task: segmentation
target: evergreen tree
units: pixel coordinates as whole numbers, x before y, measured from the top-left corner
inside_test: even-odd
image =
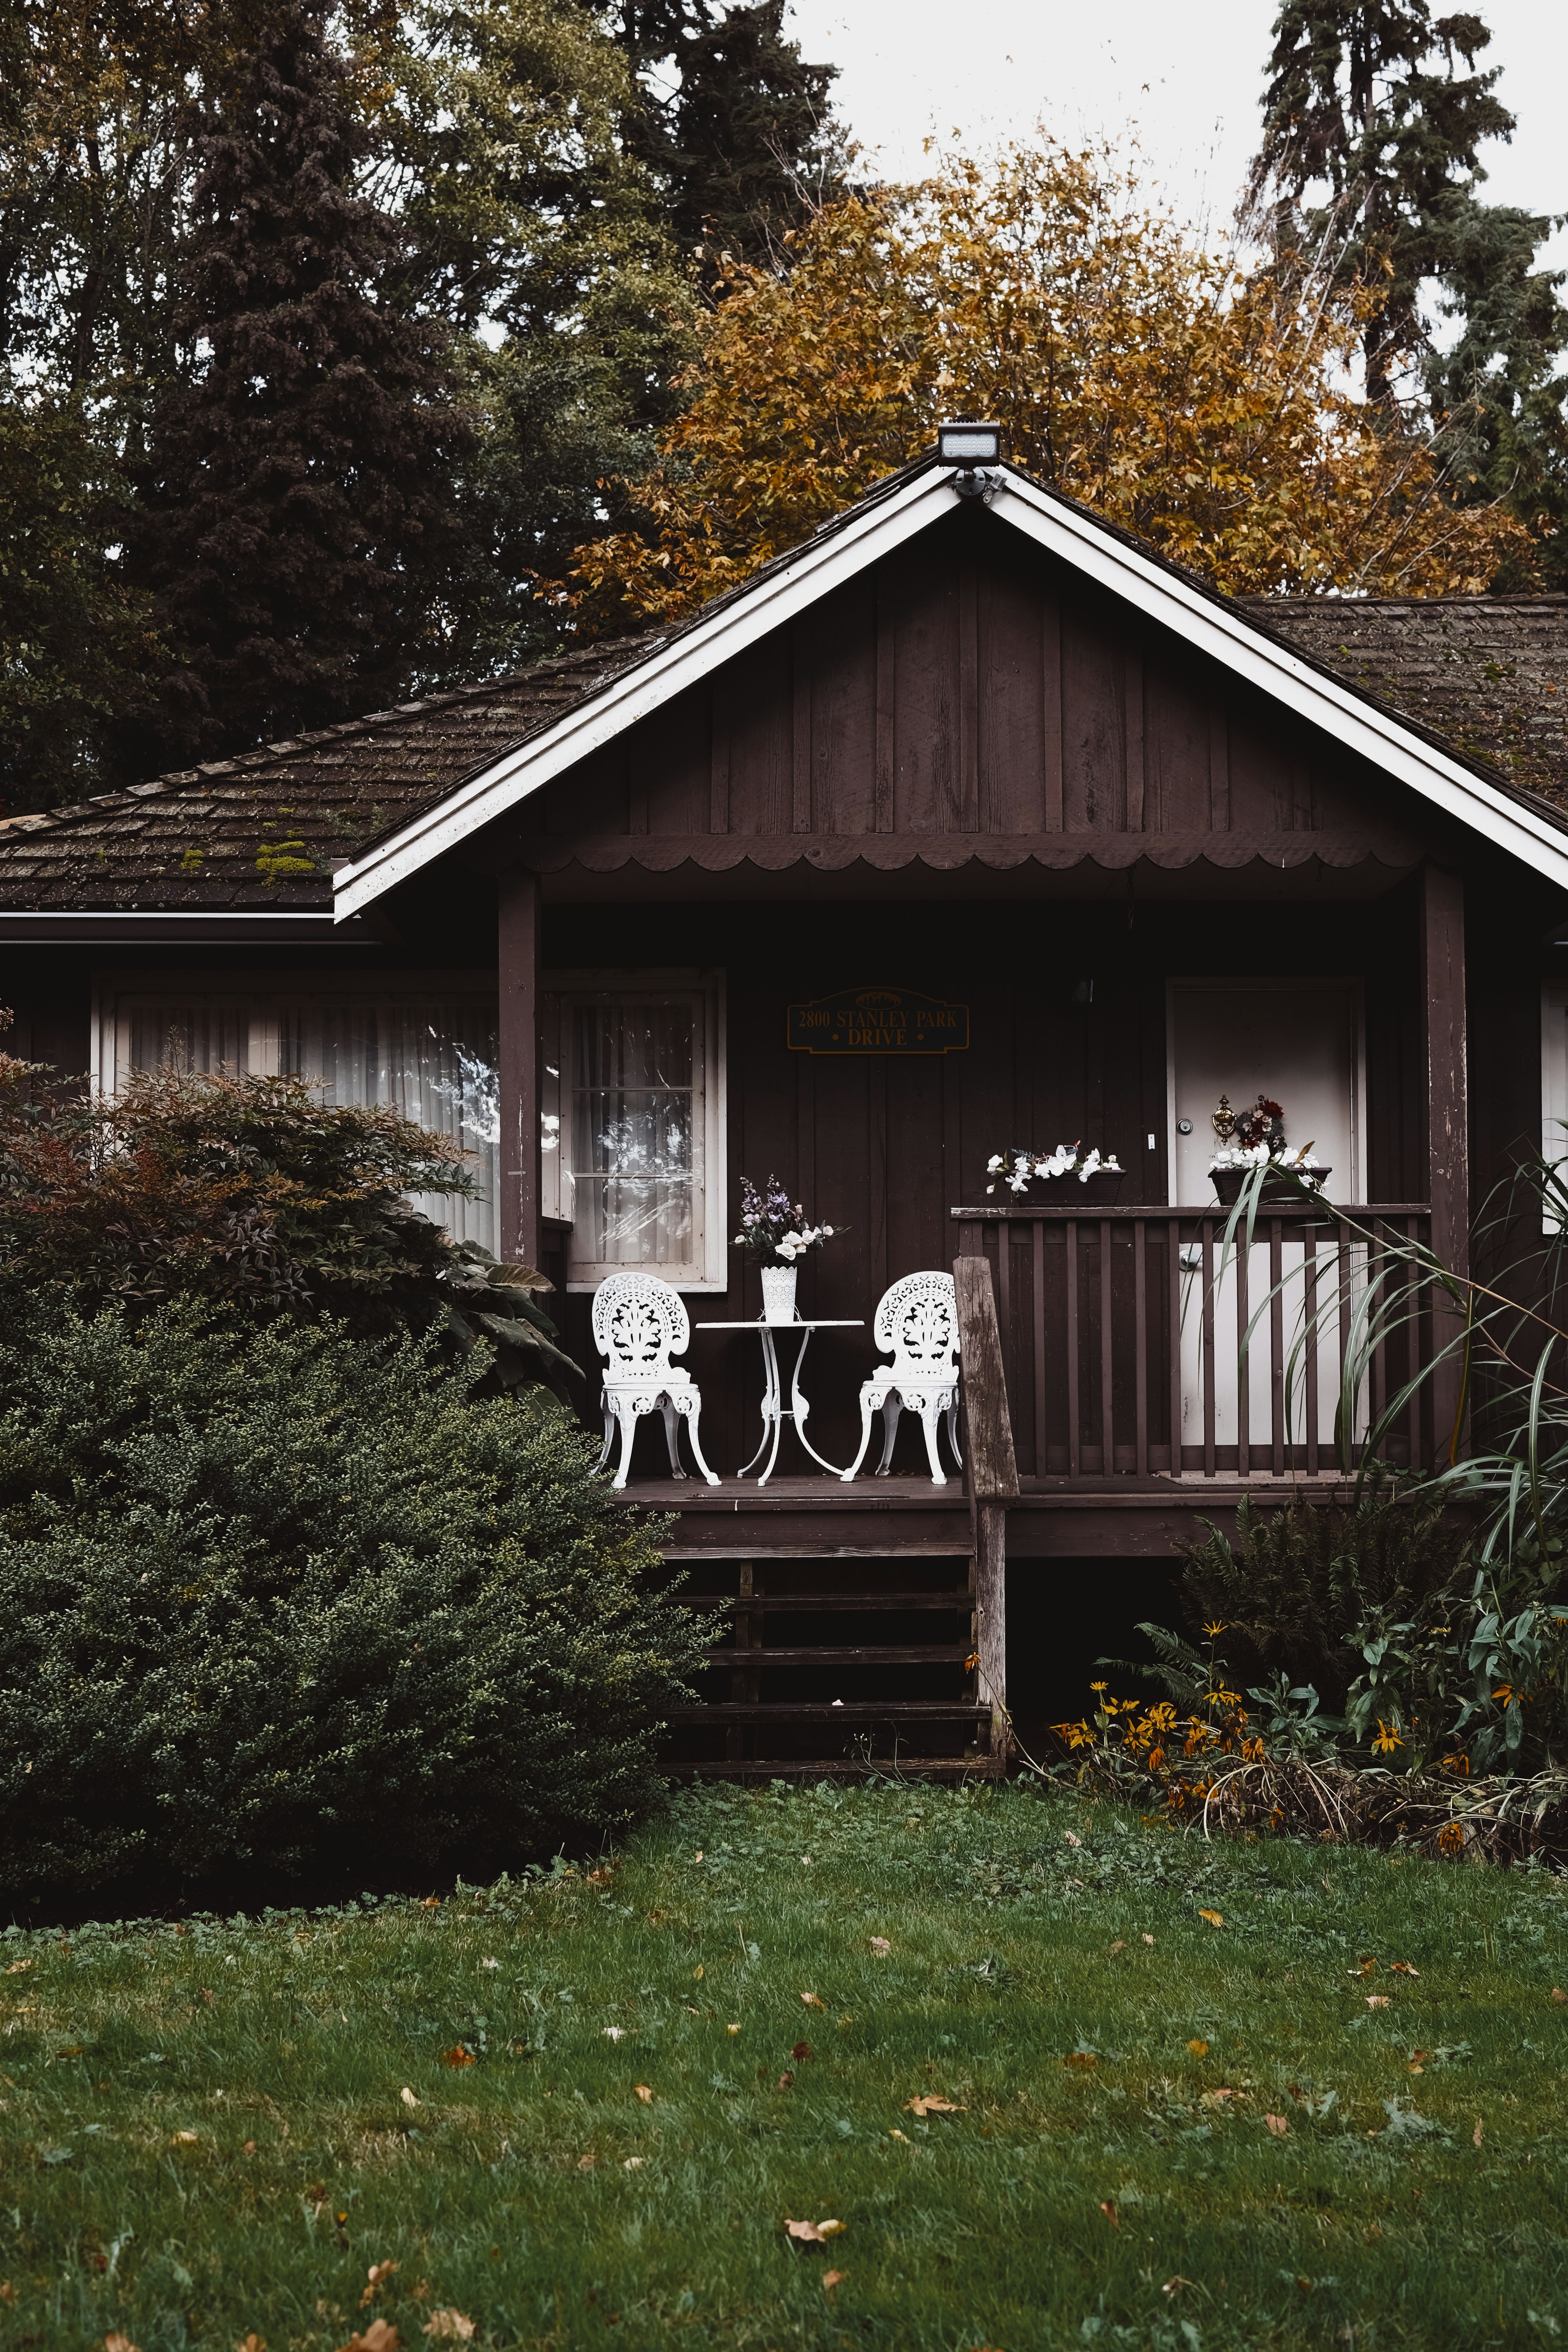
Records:
[[[817,202],[840,192],[846,158],[841,135],[830,111],[829,92],[837,68],[806,62],[783,29],[784,0],[718,7],[710,0],[624,0],[620,38],[643,86],[643,110],[629,126],[630,140],[666,188],[671,229],[683,249],[704,248],[704,280],[711,292],[721,279],[721,258],[777,263],[779,238]]]
[[[1568,581],[1568,380],[1555,366],[1568,344],[1568,313],[1559,297],[1566,274],[1536,268],[1537,250],[1557,224],[1552,218],[1480,202],[1482,143],[1511,135],[1515,120],[1494,93],[1500,69],[1475,69],[1491,35],[1478,15],[1432,17],[1426,0],[1284,0],[1275,28],[1261,144],[1247,187],[1247,216],[1295,267],[1318,267],[1339,283],[1360,278],[1370,293],[1362,349],[1369,399],[1387,412],[1398,399],[1426,404],[1451,497],[1462,503],[1500,501],[1532,532],[1539,551],[1534,566],[1510,565],[1497,584],[1525,587],[1540,577]],[[1423,288],[1458,332],[1447,350],[1439,349],[1422,313]]]
[[[427,612],[456,539],[450,474],[469,431],[451,398],[447,331],[395,299],[403,241],[392,220],[355,187],[371,134],[348,89],[348,62],[331,47],[310,0],[274,0],[232,68],[205,74],[191,110],[195,171],[188,239],[181,260],[178,323],[189,370],[155,401],[144,458],[133,468],[143,510],[129,539],[128,573],[153,596],[155,623],[172,652],[124,744],[126,764],[146,769],[224,753],[372,707],[395,694],[427,627]]]
[[[1500,68],[1476,73],[1475,58],[1490,43],[1489,30],[1475,15],[1432,19],[1426,0],[1285,0],[1275,24],[1262,140],[1247,192],[1253,218],[1268,224],[1277,247],[1304,253],[1328,249],[1338,277],[1359,275],[1377,283],[1382,306],[1367,323],[1364,350],[1368,397],[1380,404],[1393,398],[1398,362],[1415,358],[1425,341],[1418,306],[1421,284],[1444,273],[1481,178],[1478,152],[1485,139],[1510,136],[1515,119],[1493,94]],[[1470,70],[1457,74],[1457,55]]]

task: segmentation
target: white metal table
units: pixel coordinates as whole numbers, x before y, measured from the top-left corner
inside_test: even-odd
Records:
[[[811,1409],[800,1388],[801,1370],[812,1333],[824,1328],[865,1328],[863,1318],[798,1318],[793,1322],[771,1324],[760,1318],[751,1321],[694,1323],[693,1331],[752,1330],[761,1335],[764,1362],[765,1388],[761,1408],[763,1426],[762,1441],[752,1457],[737,1475],[745,1478],[765,1451],[769,1458],[756,1483],[765,1485],[775,1468],[784,1421],[792,1421],[798,1440],[814,1460],[834,1476],[841,1479],[845,1474],[818,1454],[806,1436],[805,1424]],[[784,1407],[776,1339],[780,1333],[799,1334],[800,1342],[792,1369],[789,1408]]]

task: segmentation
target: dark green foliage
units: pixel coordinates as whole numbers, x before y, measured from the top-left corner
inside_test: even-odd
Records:
[[[654,1727],[699,1662],[702,1638],[675,1604],[654,1594],[658,1543],[588,1471],[592,1450],[549,1402],[476,1401],[468,1380],[412,1342],[365,1344],[333,1327],[285,1322],[254,1334],[219,1328],[185,1305],[161,1310],[133,1331],[120,1316],[33,1315],[0,1351],[0,1883],[14,1897],[44,1887],[310,1869],[317,1879],[511,1863],[619,1828],[655,1802]]]
[[[1342,1715],[1352,1683],[1363,1668],[1362,1647],[1352,1639],[1369,1622],[1414,1619],[1425,1613],[1432,1598],[1458,1582],[1469,1583],[1468,1535],[1445,1510],[1444,1496],[1391,1479],[1371,1480],[1351,1507],[1324,1507],[1296,1498],[1279,1510],[1261,1510],[1244,1496],[1239,1507],[1237,1547],[1212,1525],[1205,1543],[1183,1548],[1179,1587],[1184,1612],[1194,1634],[1214,1624],[1224,1629],[1214,1637],[1230,1676],[1242,1691],[1285,1675],[1291,1684],[1313,1685],[1325,1709]]]
[[[124,483],[74,398],[20,395],[0,399],[0,815],[79,797],[96,789],[95,770],[117,712],[139,691],[142,672],[158,653],[144,599],[129,591],[104,551],[128,520]]]
[[[197,1298],[245,1322],[330,1312],[362,1337],[436,1328],[450,1349],[466,1351],[481,1334],[494,1346],[492,1381],[507,1387],[577,1373],[535,1295],[551,1287],[532,1268],[500,1264],[475,1243],[456,1244],[405,1196],[472,1191],[457,1149],[385,1108],[325,1105],[316,1086],[293,1077],[186,1075],[167,1067],[132,1075],[110,1103],[39,1084],[48,1074],[0,1056],[0,1286],[62,1298],[89,1316],[109,1303],[132,1318],[174,1297]]]
[[[644,81],[644,109],[630,127],[633,142],[665,190],[671,229],[681,249],[705,248],[708,283],[717,283],[721,256],[764,264],[778,257],[783,233],[804,218],[810,206],[839,192],[845,161],[841,134],[830,112],[829,91],[837,68],[807,63],[784,29],[784,0],[721,8],[707,0],[626,0],[621,14],[621,43]]]
[[[473,436],[453,397],[444,327],[393,299],[403,236],[362,186],[371,133],[348,89],[349,62],[329,44],[309,0],[274,0],[246,52],[204,81],[191,112],[195,173],[175,299],[180,340],[195,363],[155,398],[144,457],[133,467],[142,513],[129,534],[128,572],[148,593],[172,656],[124,744],[125,765],[149,772],[313,728],[393,698],[414,659],[458,540],[451,471]]]
[[[1427,400],[1451,494],[1462,503],[1500,499],[1531,532],[1554,581],[1566,560],[1555,542],[1568,511],[1567,379],[1553,372],[1568,340],[1568,314],[1559,298],[1565,273],[1538,269],[1535,256],[1556,225],[1552,218],[1480,202],[1482,145],[1512,133],[1515,120],[1495,94],[1500,69],[1475,70],[1492,37],[1478,14],[1432,16],[1426,0],[1286,0],[1276,21],[1260,149],[1253,166],[1247,202],[1282,255],[1321,257],[1335,277],[1364,279],[1379,297],[1363,339],[1368,394],[1384,404],[1404,397]],[[1462,322],[1453,349],[1438,352],[1422,313],[1424,289],[1446,318]],[[1538,584],[1518,565],[1502,588]]]

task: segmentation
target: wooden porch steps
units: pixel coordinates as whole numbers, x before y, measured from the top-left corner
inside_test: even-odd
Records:
[[[698,1587],[678,1596],[693,1611],[723,1612],[731,1622],[714,1630],[705,1701],[672,1712],[668,1769],[700,1778],[837,1777],[879,1771],[958,1778],[990,1772],[991,1759],[983,1752],[989,1717],[975,1690],[972,1561],[958,1547],[847,1553],[837,1541],[815,1553],[792,1542],[788,1550],[766,1554],[748,1529],[735,1556],[678,1554]]]

